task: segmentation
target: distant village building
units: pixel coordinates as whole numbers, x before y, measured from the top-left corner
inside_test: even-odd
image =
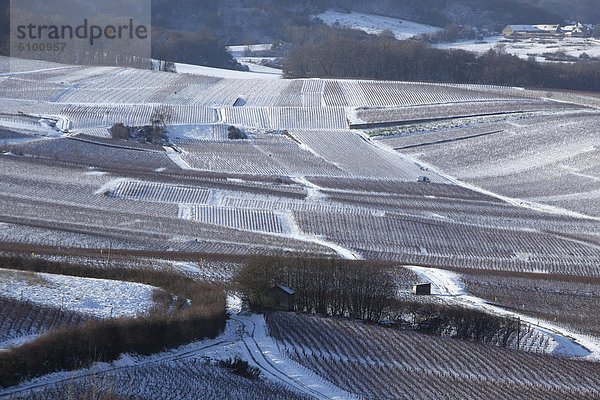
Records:
[[[560,29],[560,25],[509,25],[504,28],[502,33],[504,37],[511,38],[520,38],[543,37],[559,37],[563,35]]]
[[[288,287],[280,284],[275,286],[271,289],[271,296],[274,301],[274,309],[278,311],[293,311],[295,307],[295,290]]]
[[[560,36],[561,32],[561,26],[557,24],[540,24],[538,25],[534,25],[534,27],[538,29],[544,33],[545,34],[552,36]]]
[[[555,24],[522,25],[509,25],[504,28],[502,35],[507,38],[536,38],[559,37],[589,37],[592,33],[592,29],[588,26],[578,23],[574,23],[571,25],[567,25],[563,26]]]
[[[421,296],[422,295],[431,295],[431,283],[420,283],[413,285],[412,290],[413,294]]]
[[[575,24],[562,27],[561,29],[565,36],[576,37],[590,37],[592,33],[592,29],[588,26],[584,25],[580,23],[575,23]]]

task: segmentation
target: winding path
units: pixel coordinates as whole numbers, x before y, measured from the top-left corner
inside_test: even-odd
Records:
[[[281,354],[275,341],[266,333],[266,325],[263,315],[250,315],[246,316],[237,314],[231,318],[241,327],[241,340],[248,355],[258,366],[263,374],[270,379],[274,380],[289,386],[301,393],[317,399],[355,399],[355,396],[336,387],[332,384],[317,376],[312,372],[287,358]]]
[[[236,342],[232,338],[220,337],[213,340],[197,343],[197,347],[186,346],[181,350],[170,353],[165,353],[145,358],[140,361],[134,362],[128,365],[103,364],[77,371],[61,372],[49,374],[17,386],[6,389],[0,391],[0,398],[5,398],[10,399],[16,395],[26,393],[30,391],[42,388],[89,377],[96,377],[100,374],[104,374],[112,372],[136,368],[142,366],[169,361],[174,361],[183,359],[199,357],[207,351],[214,348],[225,346]]]
[[[229,346],[237,345],[241,353],[241,357],[256,365],[266,379],[285,385],[300,393],[316,399],[352,399],[356,397],[338,388],[281,354],[276,343],[267,333],[266,323],[262,315],[251,315],[233,314],[228,322],[225,332],[219,337],[185,346],[178,349],[133,361],[124,362],[120,361],[110,364],[99,364],[82,370],[49,374],[15,387],[0,391],[0,398],[8,398],[34,390],[58,384],[88,377],[95,377],[101,374],[125,370],[158,363],[198,358],[204,358],[210,353]]]

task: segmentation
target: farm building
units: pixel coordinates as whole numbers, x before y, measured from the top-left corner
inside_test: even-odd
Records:
[[[521,38],[540,37],[544,37],[563,36],[560,25],[545,25],[509,25],[505,27],[502,33],[503,36],[509,38]]]
[[[280,311],[293,311],[295,306],[295,290],[288,287],[280,284],[275,286],[271,289],[271,296],[274,301],[274,309]]]
[[[590,37],[592,33],[592,29],[589,27],[580,23],[575,23],[575,24],[562,27],[561,30],[566,36],[577,37]]]
[[[431,283],[419,283],[414,285],[413,284],[412,291],[415,296],[416,295],[431,295]]]
[[[509,38],[520,38],[553,37],[561,37],[565,36],[570,37],[590,37],[592,33],[592,27],[579,23],[573,23],[570,25],[563,26],[551,24],[527,25],[509,25],[505,27],[502,33],[503,36]]]

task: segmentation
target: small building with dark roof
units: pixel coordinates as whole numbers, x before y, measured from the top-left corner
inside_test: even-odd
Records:
[[[412,290],[413,294],[421,296],[422,295],[431,295],[431,283],[418,283],[414,285],[413,284]]]
[[[272,298],[274,302],[274,309],[278,311],[294,311],[295,307],[295,290],[283,285],[279,284],[272,287],[270,293]]]

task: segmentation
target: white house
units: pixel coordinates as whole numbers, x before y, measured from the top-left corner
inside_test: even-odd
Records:
[[[572,25],[567,25],[562,27],[561,30],[566,36],[579,37],[587,37],[591,36],[591,29],[587,26],[580,23],[576,23]]]

